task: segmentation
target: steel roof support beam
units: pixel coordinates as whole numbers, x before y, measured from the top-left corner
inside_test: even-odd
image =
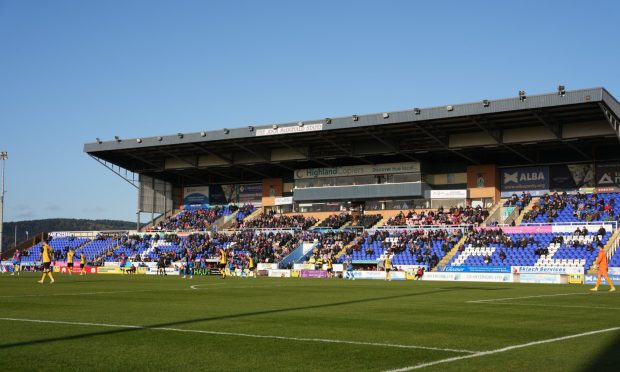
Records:
[[[285,169],[290,171],[294,171],[294,169],[284,165],[272,162],[271,161],[271,160],[267,158],[263,155],[254,150],[247,147],[236,142],[234,142],[234,145],[247,152],[263,160],[268,163]]]
[[[607,108],[606,106],[599,102],[598,104],[608,122],[609,122],[617,137],[620,139],[620,123],[617,118],[613,115],[612,111],[608,109]]]
[[[505,148],[513,153],[518,156],[532,164],[536,163],[535,161],[512,147],[504,143],[502,137],[501,132],[497,131],[490,130],[481,123],[475,117],[470,117],[469,119],[484,132],[495,140],[497,144]],[[486,117],[483,121],[487,124],[491,123]]]
[[[312,161],[317,163],[326,167],[332,167],[332,165],[324,161],[309,156],[308,154],[301,151],[297,148],[278,138],[275,138],[276,141],[287,148],[300,154],[306,158],[306,160]]]
[[[579,148],[572,144],[563,140],[561,130],[561,126],[557,119],[548,113],[542,112],[531,111],[531,114],[546,128],[553,133],[555,137],[568,147],[576,152],[586,159],[593,160],[591,156],[589,156]]]
[[[419,123],[412,123],[414,127],[421,131],[440,145],[446,150],[467,160],[472,163],[479,165],[480,163],[479,161],[471,157],[456,150],[450,148],[448,144],[435,135],[425,128]]]
[[[172,157],[182,162],[190,165],[195,168],[199,167],[198,166],[198,162],[197,158],[195,163],[168,152],[164,150],[161,149],[158,151],[170,157]]]
[[[410,160],[418,162],[419,160],[416,158],[410,155],[403,153],[398,147],[378,136],[374,133],[369,131],[366,129],[364,129],[364,132],[377,140],[396,153]]]
[[[358,158],[359,159],[367,164],[373,164],[373,162],[369,160],[362,157],[360,157],[345,149],[342,145],[335,142],[332,139],[320,133],[318,135],[319,137],[340,150],[347,156],[354,158]]]
[[[117,165],[118,169],[119,170],[116,170],[112,167],[115,165],[108,165],[108,163],[107,162],[102,160],[91,154],[88,154],[89,156],[105,167],[137,189],[139,189],[139,180],[135,180],[135,173],[131,172],[134,177],[131,178],[131,179],[121,173],[121,167]],[[126,174],[130,171],[125,170],[125,174]]]
[[[213,151],[198,145],[194,145],[192,146],[202,151],[203,153],[217,157],[225,161],[231,166],[235,166],[232,159],[222,155],[218,154]],[[250,167],[240,165],[236,165],[239,168],[245,171],[267,178],[267,177],[264,173],[254,170]],[[214,174],[233,180],[237,180],[237,178],[230,176],[226,175],[223,173],[217,172],[209,168],[208,171]]]

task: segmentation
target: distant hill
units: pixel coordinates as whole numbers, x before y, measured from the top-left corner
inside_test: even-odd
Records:
[[[43,232],[60,231],[82,231],[105,230],[135,230],[136,226],[135,222],[112,220],[99,220],[77,219],[57,218],[55,219],[49,219],[33,220],[13,222],[5,222],[3,226],[3,249],[7,249],[14,246],[15,234],[15,226],[17,226],[17,242],[18,244],[26,239],[26,230],[31,238],[35,235]]]

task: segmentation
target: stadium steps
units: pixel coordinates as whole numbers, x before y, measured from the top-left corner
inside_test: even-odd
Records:
[[[143,261],[144,262],[147,257],[151,257],[150,256],[155,250],[157,246],[158,248],[161,241],[162,240],[158,240],[154,242],[153,242],[150,247],[141,254],[141,261]]]
[[[147,231],[150,229],[155,228],[153,227],[160,223],[159,222],[163,221],[167,218],[172,216],[176,216],[178,214],[183,210],[179,209],[174,209],[170,211],[167,211],[169,212],[163,214],[146,224],[141,227],[139,231]]]
[[[400,213],[406,214],[410,211],[408,209],[407,211],[401,210],[384,210],[380,211],[375,211],[377,212],[383,216],[383,217],[375,226],[374,224],[375,229],[377,227],[385,226],[385,225],[389,219],[396,216]],[[375,212],[374,210],[373,213]]]
[[[342,256],[346,254],[347,249],[360,242],[363,238],[364,237],[358,236],[352,241],[348,244],[344,246],[342,250],[336,254],[335,258],[338,259]]]
[[[500,209],[508,199],[500,199],[499,203],[495,203],[493,207],[489,210],[489,215],[486,220],[482,223],[482,226],[486,226],[491,223],[497,221],[499,221],[500,216],[501,217],[500,213],[501,213]]]
[[[439,262],[436,267],[431,270],[433,271],[437,271],[441,266],[442,270],[458,252],[459,250],[464,244],[466,238],[466,234],[463,234],[461,238],[453,247],[449,252],[444,255],[444,256]]]
[[[222,216],[213,223],[210,227],[211,229],[214,225],[218,231],[228,229],[232,227],[237,219],[236,217],[239,212],[237,211],[226,216]]]
[[[94,241],[90,239],[89,239],[77,247],[76,248],[74,251],[75,255],[75,257],[78,257],[78,253],[79,254],[81,249],[82,249]]]
[[[515,221],[515,225],[520,225],[522,222],[524,216],[527,212],[531,211],[534,207],[535,206],[539,204],[540,198],[541,197],[533,197],[529,204],[522,210],[520,214]]]
[[[262,207],[257,207],[254,212],[253,212],[249,215],[245,217],[243,221],[246,222],[246,221],[250,221],[256,218],[262,214],[264,212]]]
[[[611,258],[617,249],[618,243],[619,238],[620,240],[620,229],[616,229],[616,230],[609,239],[605,245],[604,249],[607,254],[608,259],[611,260]],[[595,267],[596,262],[595,260],[587,271],[588,275],[589,274],[597,275],[597,271]]]

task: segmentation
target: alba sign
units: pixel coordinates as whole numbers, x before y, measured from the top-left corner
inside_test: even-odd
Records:
[[[545,190],[549,189],[549,167],[526,167],[524,168],[517,168],[503,169],[501,172],[501,187],[502,191],[515,191],[538,190]]]

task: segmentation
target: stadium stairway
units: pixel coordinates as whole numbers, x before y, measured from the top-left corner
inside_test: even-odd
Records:
[[[336,260],[341,259],[339,258],[345,254],[346,254],[347,250],[354,245],[360,243],[363,238],[362,236],[357,236],[356,238],[352,240],[349,244],[345,245],[341,251],[336,254]]]
[[[316,247],[317,245],[316,243],[302,242],[298,247],[285,257],[279,262],[279,268],[286,268],[289,264],[294,265],[293,264],[305,261],[306,257],[310,255]]]
[[[486,226],[496,221],[497,221],[500,216],[500,209],[504,204],[507,200],[508,199],[500,199],[499,203],[495,203],[493,207],[489,210],[489,215],[485,221],[483,221],[482,226]]]
[[[538,205],[540,200],[540,197],[533,197],[529,204],[525,207],[515,221],[515,225],[520,225],[526,213],[532,210],[534,206]]]
[[[216,231],[225,230],[233,226],[237,218],[238,211],[235,211],[235,212],[228,215],[223,215],[212,224],[211,227],[214,227],[218,230]]]
[[[156,247],[158,247],[161,241],[162,240],[158,240],[152,243],[150,247],[141,254],[141,261],[145,261],[145,259],[151,255],[155,250]]]
[[[183,210],[180,209],[174,209],[172,210],[167,212],[163,214],[146,224],[140,228],[140,231],[146,231],[151,228],[158,225],[160,223],[159,222],[163,221],[167,218],[172,216],[176,216],[178,214]]]
[[[437,265],[432,271],[439,271],[443,269],[458,252],[460,248],[464,245],[466,237],[466,234],[463,234],[461,238],[445,256],[441,259]]]
[[[244,218],[244,221],[250,221],[254,219],[263,213],[264,211],[262,207],[257,207],[254,212]]]
[[[611,260],[611,258],[616,252],[619,243],[620,237],[620,229],[616,229],[616,230],[609,239],[605,245],[604,249],[607,254],[608,259]],[[587,271],[588,275],[589,274],[597,275],[597,271],[595,267],[597,262],[593,262],[589,269]]]
[[[84,247],[92,242],[92,240],[88,239],[90,240],[88,240],[81,244],[74,250],[75,254],[75,257],[79,257],[80,250],[84,248]]]

